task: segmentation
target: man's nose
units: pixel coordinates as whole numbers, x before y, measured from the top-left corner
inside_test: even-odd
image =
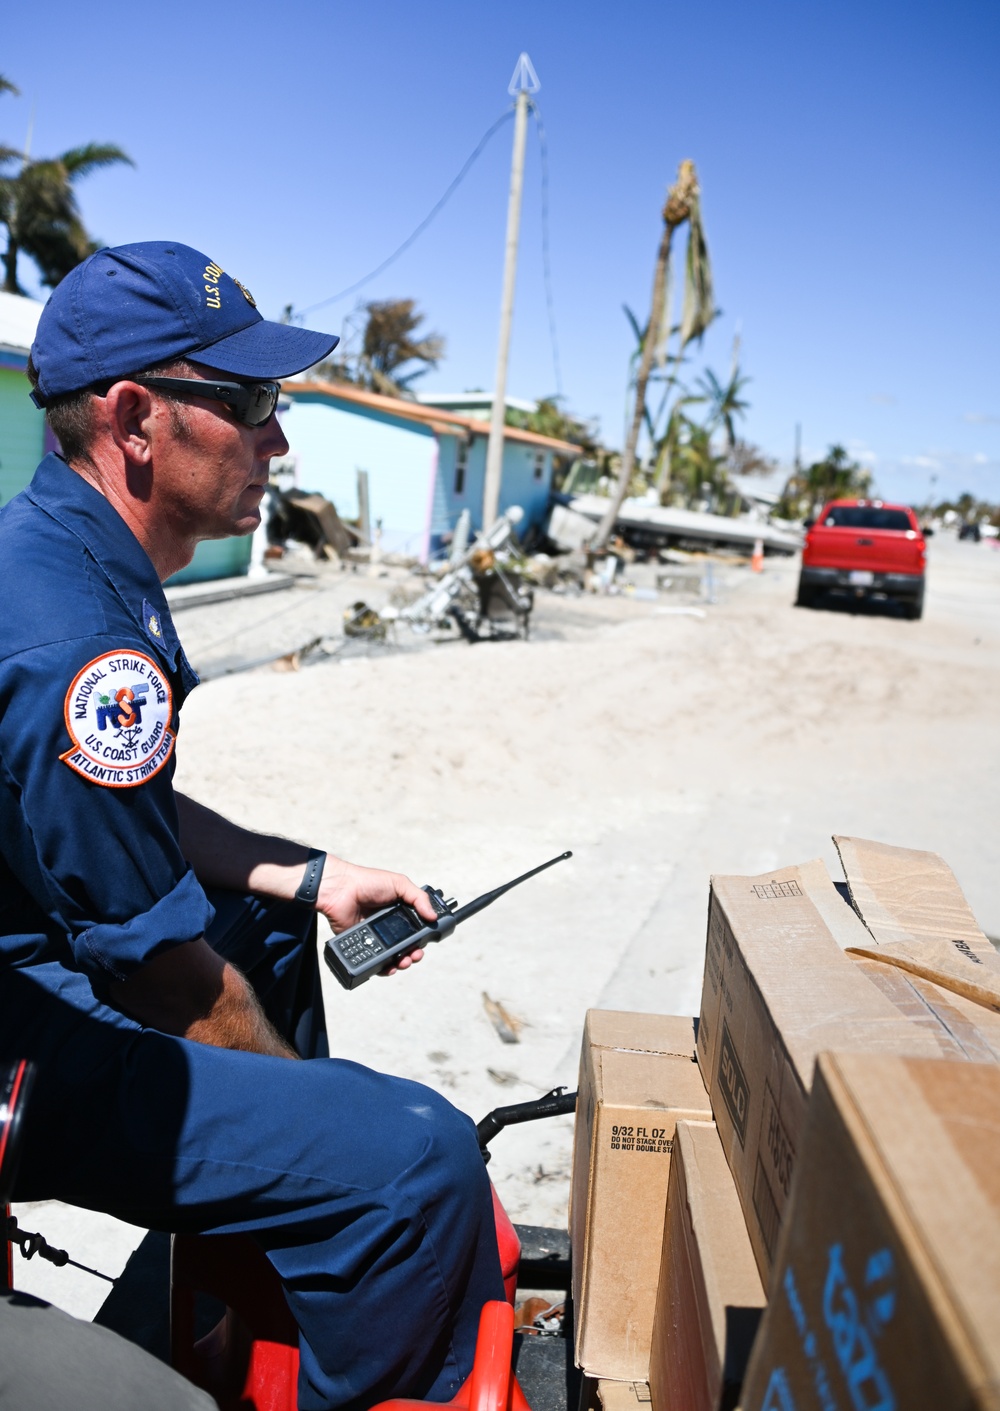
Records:
[[[277,414],[273,414],[269,420],[260,428],[261,436],[258,446],[258,454],[262,457],[282,456],[288,453],[289,445],[279,422]]]

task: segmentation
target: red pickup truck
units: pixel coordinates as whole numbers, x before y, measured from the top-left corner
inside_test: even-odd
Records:
[[[797,605],[810,607],[822,591],[833,591],[857,597],[883,596],[897,599],[911,619],[919,619],[923,612],[926,544],[913,510],[906,506],[876,501],[844,499],[828,502],[819,518],[809,527],[803,551]]]

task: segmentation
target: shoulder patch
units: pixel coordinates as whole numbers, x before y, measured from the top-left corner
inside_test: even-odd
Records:
[[[170,728],[173,710],[171,686],[160,666],[144,653],[128,649],[94,658],[75,676],[66,694],[64,710],[66,727],[74,746],[59,757],[68,766],[90,781],[112,787],[132,787],[146,782],[163,768],[173,752],[176,736]]]

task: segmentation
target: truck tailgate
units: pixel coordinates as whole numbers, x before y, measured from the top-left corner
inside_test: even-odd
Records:
[[[880,573],[922,573],[924,568],[923,556],[915,531],[887,531],[816,525],[810,532],[808,542],[803,554],[803,565],[811,567],[832,567],[850,570],[867,570]]]

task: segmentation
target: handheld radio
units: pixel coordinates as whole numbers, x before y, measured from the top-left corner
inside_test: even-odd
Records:
[[[423,887],[437,914],[435,922],[426,922],[410,905],[400,902],[375,913],[357,925],[330,937],[323,948],[326,962],[343,987],[350,990],[365,982],[372,975],[389,967],[397,956],[416,947],[441,940],[452,933],[458,924],[486,907],[510,889],[572,855],[570,850],[456,909],[455,900],[445,900],[441,890],[427,885]]]

